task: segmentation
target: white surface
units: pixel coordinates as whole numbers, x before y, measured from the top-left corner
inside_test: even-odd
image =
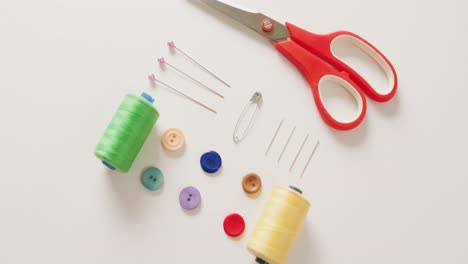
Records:
[[[289,264],[382,263],[464,264],[468,262],[468,176],[466,164],[467,134],[467,96],[468,22],[466,1],[375,1],[371,0],[339,1],[258,1],[238,0],[241,4],[260,10],[281,21],[290,21],[319,34],[345,28],[365,37],[382,50],[394,64],[399,75],[400,85],[397,97],[386,105],[370,102],[367,118],[359,129],[345,133],[333,131],[322,122],[316,110],[307,84],[294,67],[265,40],[226,17],[189,0],[153,1],[23,1],[3,0],[0,4],[0,109],[2,124],[1,134],[0,235],[0,263],[223,263],[228,264],[253,263],[253,258],[245,249],[248,237],[272,186],[297,182],[297,173],[289,174],[288,169],[297,149],[307,132],[312,133],[305,154],[312,148],[313,139],[323,142],[300,184],[312,205],[306,224],[290,256]],[[91,153],[124,94],[151,91],[163,116],[128,174],[109,173]],[[237,146],[232,143],[232,129],[246,102],[256,89],[263,93],[265,101],[253,131],[243,143]],[[162,73],[157,68],[156,57],[162,54],[170,62],[198,76],[224,93],[227,99],[222,101],[169,71]],[[268,159],[263,153],[281,118],[288,118],[283,134],[297,125],[297,133],[281,164],[276,164],[277,145]],[[217,117],[160,87],[150,88],[146,78],[148,71],[156,71],[161,79],[189,92],[219,110]],[[168,127],[180,127],[186,134],[188,145],[185,153],[178,158],[161,151],[158,136]],[[173,39],[176,44],[228,81],[234,87],[230,90],[223,87],[178,55],[170,55],[165,43]],[[178,193],[186,185],[197,185],[203,194],[203,206],[197,214],[184,213],[178,205]],[[139,175],[143,166],[160,166],[166,177],[164,189],[150,194],[140,184]],[[243,214],[247,223],[246,235],[238,241],[227,238],[222,229],[222,218],[232,211]],[[225,161],[221,175],[211,177],[203,175],[198,164],[200,154],[211,149],[219,150]],[[247,199],[240,186],[242,176],[251,170],[260,173],[264,181],[264,191],[258,199]],[[302,156],[297,169],[306,161]]]

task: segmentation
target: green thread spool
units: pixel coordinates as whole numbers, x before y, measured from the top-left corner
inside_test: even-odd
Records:
[[[113,170],[117,170],[123,172],[128,172],[141,148],[148,137],[160,114],[152,104],[155,100],[149,95],[144,93],[140,96],[130,94],[125,97],[96,147],[94,154],[109,168]]]

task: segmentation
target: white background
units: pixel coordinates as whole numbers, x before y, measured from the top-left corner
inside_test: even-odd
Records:
[[[0,5],[0,109],[1,116],[0,263],[253,263],[253,258],[244,247],[270,191],[275,185],[298,184],[311,202],[311,208],[305,225],[289,258],[289,264],[393,263],[468,263],[468,241],[467,104],[468,48],[466,2],[461,0],[391,1],[359,0],[312,1],[308,0],[238,1],[282,21],[290,21],[315,33],[326,33],[341,29],[350,30],[368,39],[387,55],[397,69],[400,82],[398,94],[391,102],[380,104],[370,101],[367,117],[360,127],[350,132],[337,132],[326,126],[318,115],[307,83],[293,65],[279,54],[266,40],[232,20],[194,1],[182,0],[23,1],[1,0]],[[130,172],[126,174],[108,172],[93,155],[93,150],[124,94],[143,92],[154,94],[161,117]],[[233,143],[231,137],[236,120],[253,92],[263,92],[265,101],[250,136],[238,146]],[[161,71],[155,59],[162,54],[169,62],[196,76],[226,95],[222,101],[170,70]],[[187,145],[184,154],[170,155],[161,149],[159,135],[169,127],[180,127],[186,135]],[[159,86],[151,87],[146,78],[149,71],[155,71],[159,78],[205,102],[220,112],[214,115]],[[231,89],[223,87],[178,54],[171,54],[165,44],[173,39],[178,46],[220,75],[232,85]],[[194,213],[185,213],[178,204],[178,192],[187,185],[197,185],[203,196],[202,208]],[[165,187],[154,193],[147,192],[138,179],[143,168],[150,165],[160,167],[165,175]],[[223,233],[222,220],[231,212],[242,213],[247,223],[246,233],[240,240],[231,240]],[[223,171],[217,176],[206,176],[199,167],[199,156],[212,148],[224,157]],[[260,173],[264,183],[263,193],[256,199],[248,198],[241,189],[241,178],[250,171]],[[279,121],[287,119],[283,132],[268,158],[263,155]],[[322,144],[302,180],[297,176],[317,138]],[[287,171],[302,139],[309,132],[311,137],[293,173]],[[294,125],[298,130],[281,163],[276,162],[282,142]],[[339,113],[348,113],[349,104],[331,97]]]

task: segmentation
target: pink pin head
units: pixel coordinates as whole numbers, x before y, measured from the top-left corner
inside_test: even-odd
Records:
[[[149,75],[148,73],[148,80],[152,82],[156,82],[157,78],[156,80],[156,77],[154,73],[150,73]]]
[[[166,44],[168,44],[169,48],[173,48],[171,49],[176,48],[174,41],[170,41]]]
[[[160,65],[164,65],[166,62],[164,58],[165,57],[162,57],[158,58],[158,61]]]

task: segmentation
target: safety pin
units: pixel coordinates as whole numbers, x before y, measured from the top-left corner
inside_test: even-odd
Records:
[[[255,92],[244,109],[236,125],[233,135],[233,139],[235,143],[238,143],[246,137],[248,132],[253,124],[256,114],[263,100],[263,95],[259,92]],[[244,133],[239,133],[240,126],[246,115],[248,111],[251,106],[255,106],[256,107],[247,127],[246,128],[243,132]]]

